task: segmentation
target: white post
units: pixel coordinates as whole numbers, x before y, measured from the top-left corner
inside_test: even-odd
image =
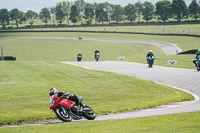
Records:
[[[2,61],[4,59],[3,52],[3,46],[0,46],[1,50]]]

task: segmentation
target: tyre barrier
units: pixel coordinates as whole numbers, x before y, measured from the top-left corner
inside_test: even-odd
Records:
[[[193,50],[184,51],[177,54],[195,54],[199,51],[196,49],[191,49]]]
[[[0,57],[0,61],[5,60],[16,61],[16,57],[12,56],[4,56],[2,57],[4,58]]]

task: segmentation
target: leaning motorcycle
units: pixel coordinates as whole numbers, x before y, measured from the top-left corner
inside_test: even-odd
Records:
[[[50,106],[50,110],[53,110],[58,118],[64,122],[71,122],[73,118],[73,120],[78,120],[83,118],[81,117],[84,117],[89,120],[94,120],[96,116],[95,113],[89,106],[85,105],[82,103],[83,99],[82,97],[78,97],[79,101],[78,106],[81,110],[81,112],[77,113],[79,112],[75,111],[73,107],[76,106],[76,102],[73,101],[68,99],[67,97],[62,97],[60,98],[56,95],[54,95],[50,97],[50,101],[49,106]]]
[[[197,71],[200,71],[200,57],[198,57],[197,64],[196,69],[197,67]]]
[[[148,58],[148,67],[151,68],[153,67],[153,65],[155,57],[153,56],[151,57],[150,55]]]

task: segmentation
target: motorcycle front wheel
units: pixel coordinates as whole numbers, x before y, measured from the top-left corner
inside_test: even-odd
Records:
[[[149,61],[148,64],[149,68],[152,68],[153,66],[153,61]]]
[[[69,113],[68,113],[67,108],[61,105],[60,107],[59,107],[55,110],[56,115],[59,119],[62,120],[63,122],[71,122],[72,121],[72,119]],[[61,106],[62,106],[62,107]]]
[[[83,115],[86,119],[90,120],[94,120],[96,116],[94,111],[88,106],[84,106],[83,109]]]

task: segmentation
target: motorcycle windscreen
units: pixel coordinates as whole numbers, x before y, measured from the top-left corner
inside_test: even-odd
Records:
[[[76,103],[72,101],[67,99],[62,99],[59,103],[59,104],[64,106],[68,108],[70,108],[74,106],[75,104]]]

